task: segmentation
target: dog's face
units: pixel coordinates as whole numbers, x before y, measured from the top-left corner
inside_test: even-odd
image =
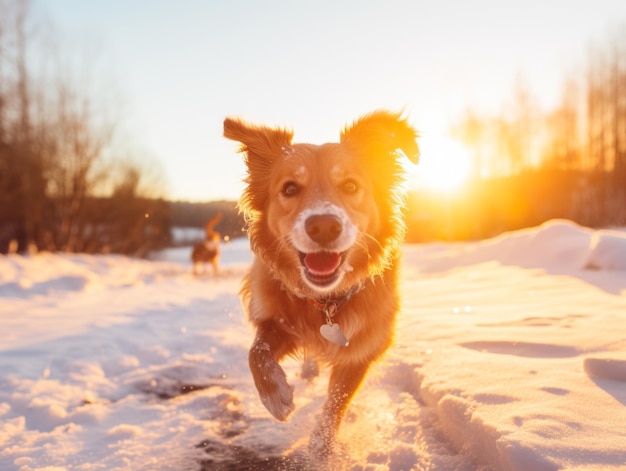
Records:
[[[387,267],[404,233],[401,217],[400,179],[402,170],[397,149],[416,162],[418,153],[415,131],[397,114],[376,112],[362,118],[343,131],[340,142],[317,145],[291,143],[291,133],[282,129],[251,126],[241,121],[229,119],[225,120],[225,136],[242,142],[248,168],[247,188],[240,204],[249,221],[249,234],[253,249],[266,263],[287,289],[299,296],[320,297],[343,292],[370,277],[380,273]]]
[[[340,287],[344,277],[354,271],[355,267],[363,267],[368,264],[363,258],[367,253],[367,235],[379,233],[380,220],[371,181],[353,153],[348,151],[341,144],[327,144],[320,146],[297,144],[284,149],[281,163],[271,175],[269,187],[270,198],[267,203],[267,214],[268,228],[276,239],[285,243],[284,265],[299,273],[300,278],[310,290],[320,294],[326,293]]]

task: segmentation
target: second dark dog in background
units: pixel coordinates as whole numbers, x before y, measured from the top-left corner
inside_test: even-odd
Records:
[[[204,273],[204,265],[208,263],[212,264],[214,274],[219,274],[220,244],[221,234],[212,229],[220,222],[223,213],[219,212],[205,224],[205,240],[194,245],[191,256],[193,267],[193,271],[194,275],[199,275]]]

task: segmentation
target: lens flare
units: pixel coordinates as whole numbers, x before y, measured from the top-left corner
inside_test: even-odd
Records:
[[[471,175],[471,156],[468,150],[460,143],[449,138],[441,137],[430,137],[425,135],[421,138],[420,143],[422,149],[420,165],[416,166],[410,166],[406,169],[409,173],[409,186],[414,189],[425,189],[433,191],[449,193],[457,191],[468,181]]]

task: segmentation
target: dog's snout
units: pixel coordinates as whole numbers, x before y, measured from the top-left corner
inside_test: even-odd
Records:
[[[305,231],[310,238],[317,243],[323,246],[335,241],[341,234],[342,230],[342,221],[338,216],[331,214],[310,215],[305,221]]]

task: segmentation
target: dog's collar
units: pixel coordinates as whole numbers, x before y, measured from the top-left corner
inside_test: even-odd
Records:
[[[352,297],[365,288],[365,283],[360,283],[355,285],[343,295],[339,297],[333,297],[318,299],[320,298],[306,298],[307,303],[314,308],[323,312],[327,317],[333,317],[337,310],[346,304]]]
[[[326,321],[320,326],[320,335],[333,344],[346,348],[349,344],[349,340],[341,330],[340,326],[332,321],[339,308],[343,306],[357,293],[365,287],[365,283],[361,283],[354,286],[341,297],[331,298],[327,298],[322,300],[311,298],[307,298],[307,303],[314,308],[323,312]]]

